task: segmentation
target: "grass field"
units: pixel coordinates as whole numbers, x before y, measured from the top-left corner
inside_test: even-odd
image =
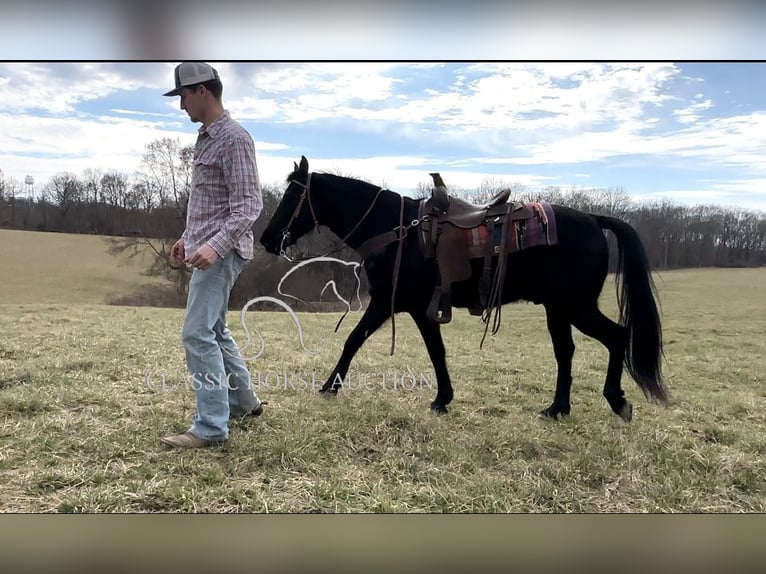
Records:
[[[334,400],[322,400],[315,391],[336,361],[344,339],[358,318],[351,314],[333,334],[339,314],[300,315],[311,355],[301,350],[294,327],[284,312],[250,312],[248,327],[257,326],[267,343],[263,355],[249,364],[261,398],[270,402],[260,420],[233,423],[228,444],[203,451],[177,452],[158,442],[166,432],[186,430],[194,410],[193,392],[184,385],[183,351],[179,340],[182,310],[20,300],[0,304],[0,471],[2,511],[55,512],[766,512],[766,340],[764,336],[766,269],[676,271],[659,274],[667,362],[664,369],[675,404],[666,409],[647,402],[627,374],[622,383],[636,411],[629,425],[612,414],[601,394],[606,362],[605,349],[576,332],[571,416],[557,423],[536,416],[552,399],[556,368],[541,308],[525,303],[505,307],[501,331],[478,349],[483,323],[460,311],[443,330],[456,395],[449,415],[436,417],[427,410],[436,392],[430,364],[411,319],[398,316],[396,353],[390,357],[391,329],[388,323],[363,347],[352,366],[350,385]],[[614,313],[614,287],[609,282],[602,297],[605,310]],[[230,314],[232,330],[242,343],[246,337],[237,314]]]
[[[143,275],[149,261],[148,256],[141,255],[134,258],[112,256],[107,253],[108,244],[104,238],[98,236],[0,229],[0,243],[4,257],[2,282],[0,286],[1,302],[21,303],[96,304],[105,303],[110,297],[131,293],[146,285],[160,284],[162,280]]]

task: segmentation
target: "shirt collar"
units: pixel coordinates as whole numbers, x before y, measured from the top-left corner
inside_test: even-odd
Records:
[[[204,126],[199,128],[198,131],[199,135],[207,134],[214,139],[223,128],[228,121],[230,117],[228,110],[224,110],[224,112],[206,128]]]

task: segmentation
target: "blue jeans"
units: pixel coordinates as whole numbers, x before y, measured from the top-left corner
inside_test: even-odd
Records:
[[[197,409],[190,431],[199,437],[211,440],[224,440],[228,438],[228,418],[245,415],[260,405],[260,400],[253,390],[250,374],[226,323],[226,316],[231,288],[247,262],[233,250],[205,270],[194,269],[189,285],[185,319],[182,331],[182,339],[185,350],[187,367],[191,375],[192,386],[195,392]]]

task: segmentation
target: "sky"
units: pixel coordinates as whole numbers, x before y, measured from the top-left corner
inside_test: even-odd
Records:
[[[57,22],[72,40],[52,36],[25,52],[15,35],[32,14],[28,4],[10,4],[16,25],[0,24],[0,53],[11,57],[0,62],[0,168],[6,181],[33,175],[37,191],[54,175],[65,171],[80,174],[88,168],[134,173],[147,144],[162,137],[178,138],[184,145],[194,143],[197,127],[179,107],[179,98],[161,96],[172,87],[173,68],[182,59],[204,59],[217,68],[224,83],[224,107],[249,130],[254,140],[261,184],[282,188],[294,162],[305,154],[312,169],[358,177],[408,195],[438,170],[450,188],[472,190],[487,184],[536,192],[552,186],[562,190],[623,189],[634,201],[670,200],[684,205],[705,204],[766,211],[766,62],[755,61],[764,46],[763,34],[751,35],[755,7],[698,15],[694,28],[675,28],[673,9],[667,8],[660,19],[644,10],[632,27],[617,29],[602,18],[620,16],[591,11],[578,27],[565,26],[569,14],[559,11],[536,28],[549,41],[534,40],[536,27],[519,25],[527,12],[486,11],[482,17],[453,11],[436,23],[423,22],[430,13],[415,2],[397,28],[384,26],[396,13],[378,11],[362,2],[364,22],[377,18],[380,27],[352,27],[356,16],[347,14],[316,42],[317,26],[307,27],[306,8],[290,17],[262,10],[256,15],[243,5],[218,27],[231,32],[228,42],[196,42],[195,30],[210,30],[211,12],[199,7],[168,27],[156,25],[168,11],[134,16],[137,26],[124,19],[112,30],[94,24],[116,14],[83,9],[78,20],[82,35]],[[245,23],[261,30],[256,48],[242,48]],[[481,33],[455,34],[470,23],[481,24]],[[399,37],[410,38],[410,51],[389,43]],[[567,33],[581,39],[568,50]],[[599,43],[592,42],[600,24]]]

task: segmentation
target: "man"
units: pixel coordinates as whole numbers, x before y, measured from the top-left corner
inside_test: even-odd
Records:
[[[199,448],[218,444],[228,439],[229,418],[261,414],[264,406],[252,388],[250,375],[226,324],[226,314],[231,289],[244,266],[253,256],[253,224],[261,212],[263,205],[255,158],[254,143],[248,132],[230,117],[222,102],[223,87],[217,70],[203,62],[183,62],[175,68],[175,87],[163,96],[180,96],[180,108],[186,111],[191,121],[201,123],[194,153],[192,182],[188,201],[186,227],[181,237],[171,248],[170,260],[176,264],[186,264],[192,271],[189,287],[182,339],[196,399],[196,410],[191,427],[184,433],[164,437],[161,442],[178,448]]]

